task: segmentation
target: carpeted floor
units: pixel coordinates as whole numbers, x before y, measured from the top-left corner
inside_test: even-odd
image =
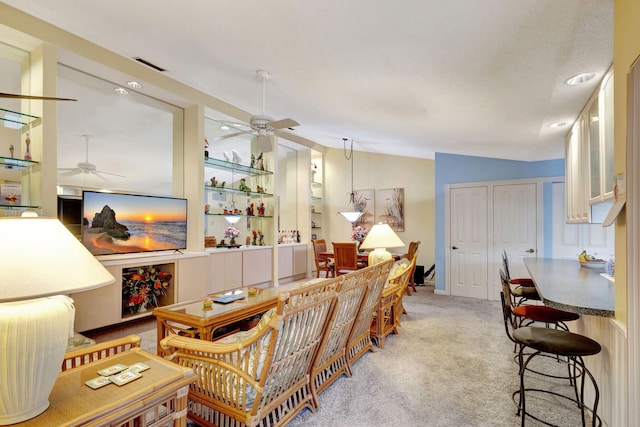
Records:
[[[288,427],[307,426],[355,426],[516,426],[520,424],[511,395],[519,386],[517,365],[514,361],[513,344],[506,338],[499,302],[438,295],[433,294],[433,286],[421,286],[413,295],[404,297],[406,312],[399,335],[389,335],[382,350],[367,354],[355,365],[353,378],[342,377],[320,395],[320,407],[316,413],[305,410],[289,423]],[[581,425],[577,406],[545,396],[528,395],[527,404],[533,413],[561,426]],[[87,334],[99,342],[133,332],[141,335],[143,348],[155,353],[156,335],[154,318]],[[553,380],[530,374],[527,378],[527,385],[568,393],[572,392],[567,380]],[[540,358],[537,368],[546,371],[565,372],[564,365],[553,360]],[[543,425],[528,418],[527,425]]]

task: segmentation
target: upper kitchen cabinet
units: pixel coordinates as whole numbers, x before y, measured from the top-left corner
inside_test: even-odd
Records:
[[[612,199],[615,182],[614,163],[614,134],[613,111],[614,107],[613,96],[613,75],[611,70],[605,75],[598,92],[592,99],[587,111],[589,123],[589,148],[590,192],[589,203],[593,204]]]
[[[615,181],[614,162],[613,83],[613,75],[611,69],[603,79],[599,87],[576,120],[571,130],[566,136],[566,198],[567,206],[566,221],[572,223],[592,223],[591,206],[612,199]]]

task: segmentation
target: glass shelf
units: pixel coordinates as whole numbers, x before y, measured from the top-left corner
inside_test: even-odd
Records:
[[[32,122],[40,119],[40,117],[27,114],[7,109],[1,108],[0,107],[0,111],[31,119],[31,120],[25,123],[24,121],[10,119],[3,116],[0,116],[0,120],[11,123],[18,124],[22,126],[26,126],[30,124]]]
[[[40,164],[40,162],[31,160],[27,160],[15,158],[4,157],[0,156],[0,165],[7,169],[22,170],[27,169],[32,166]]]
[[[236,215],[220,213],[205,213],[206,216],[218,216],[222,217],[231,216],[237,216],[241,218],[247,218],[252,219],[259,218],[257,219],[266,218],[273,218],[273,216],[269,215]]]
[[[226,170],[247,175],[271,175],[274,173],[271,171],[263,170],[249,167],[249,166],[239,164],[225,161],[220,159],[209,158],[205,158],[205,166],[208,166]]]
[[[15,205],[0,203],[0,209],[18,210],[21,209],[40,209],[40,206],[34,205]]]
[[[254,192],[250,192],[242,191],[237,189],[226,187],[216,187],[205,185],[205,190],[213,192],[226,193],[234,194],[245,195],[252,197],[273,197],[273,194],[268,193]]]

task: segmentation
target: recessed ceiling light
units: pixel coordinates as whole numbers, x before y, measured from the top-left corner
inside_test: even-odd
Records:
[[[569,122],[565,121],[557,121],[559,122],[555,122],[548,124],[549,129],[550,128],[558,128],[563,127],[569,125]]]
[[[135,81],[128,81],[126,85],[133,89],[141,89],[142,87],[143,86],[139,83]]]
[[[237,128],[241,127],[244,125],[237,123],[233,123],[232,125]]]
[[[575,85],[579,85],[587,82],[591,80],[596,77],[596,73],[594,72],[589,72],[587,73],[582,73],[574,76],[566,80],[565,83],[572,86]]]
[[[121,95],[127,95],[129,92],[125,89],[121,87],[117,87],[113,89],[115,92]]]
[[[223,130],[228,130],[231,128],[227,127],[229,126],[224,125],[220,126],[220,129]]]

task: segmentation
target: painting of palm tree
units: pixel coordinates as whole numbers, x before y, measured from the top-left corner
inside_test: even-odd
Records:
[[[395,231],[404,231],[404,188],[395,188],[393,189],[382,189],[376,191],[375,204],[376,222],[387,223]]]

